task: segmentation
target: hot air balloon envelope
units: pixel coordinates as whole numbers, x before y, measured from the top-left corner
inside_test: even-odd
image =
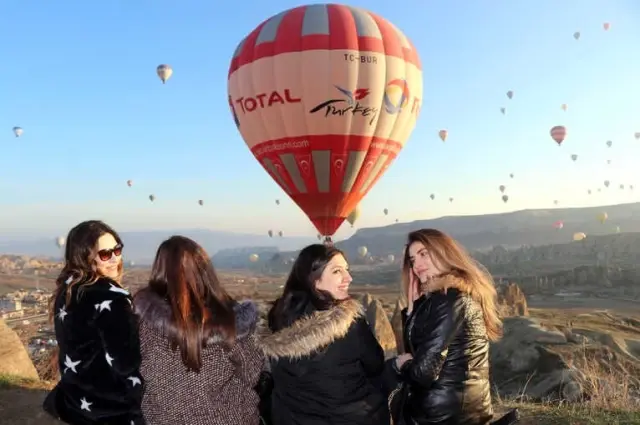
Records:
[[[347,220],[351,225],[354,225],[360,215],[360,209],[359,205],[348,215]]]
[[[415,48],[403,33],[386,20],[363,9],[334,4],[314,4],[289,9],[266,20],[241,41],[233,54],[228,77],[228,101],[236,126],[257,160],[278,184],[306,214],[321,234],[332,235],[395,159],[413,130],[420,111],[423,87],[421,65]]]
[[[566,137],[566,128],[563,126],[555,126],[550,129],[550,134],[554,141],[560,146],[565,139]]]

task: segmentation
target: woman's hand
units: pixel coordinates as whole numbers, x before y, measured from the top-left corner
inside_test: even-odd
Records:
[[[400,370],[406,361],[410,360],[414,357],[409,353],[405,353],[396,357],[396,361],[395,359],[397,369]]]

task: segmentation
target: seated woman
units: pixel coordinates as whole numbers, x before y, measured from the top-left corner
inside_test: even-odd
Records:
[[[130,294],[120,285],[123,267],[122,255],[123,245],[119,236],[112,228],[100,221],[85,221],[73,228],[67,235],[63,269],[58,277],[53,295],[51,312],[59,349],[58,357],[60,380],[44,401],[44,410],[61,421],[74,425],[104,424],[121,425],[143,425],[144,421],[140,410],[143,382],[139,374],[140,356],[136,318],[132,310]]]
[[[149,284],[135,295],[134,304],[140,319],[140,340],[142,355],[141,373],[145,380],[145,391],[142,403],[143,413],[148,425],[257,425],[259,421],[258,406],[259,398],[254,389],[265,360],[257,347],[255,333],[258,316],[257,306],[251,302],[236,303],[222,287],[207,253],[195,242],[185,237],[174,236],[160,244],[152,269]]]
[[[317,244],[303,248],[296,260],[284,288],[283,294],[274,304],[268,315],[268,324],[272,334],[265,337],[262,342],[264,352],[271,361],[270,366],[273,379],[272,402],[272,419],[274,425],[389,425],[389,416],[386,396],[377,383],[384,370],[384,353],[363,316],[362,305],[349,297],[348,290],[352,280],[343,252],[333,247]]]
[[[496,293],[491,276],[465,252],[457,242],[447,235],[435,229],[422,229],[409,234],[403,262],[403,291],[408,301],[408,306],[404,329],[404,341],[409,354],[399,356],[394,365],[400,379],[409,385],[409,397],[404,409],[406,423],[411,424],[447,424],[483,425],[489,423],[493,416],[489,378],[489,342],[500,339],[502,328],[496,305]]]

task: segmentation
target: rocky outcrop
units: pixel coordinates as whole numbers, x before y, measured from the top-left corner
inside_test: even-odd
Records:
[[[402,310],[406,308],[406,304],[402,298],[399,298],[396,302],[394,309],[393,314],[390,321],[394,334],[396,342],[397,350],[398,354],[404,353],[406,351],[404,345],[403,333],[403,329]]]
[[[499,291],[499,304],[501,313],[503,317],[520,316],[529,316],[528,304],[525,295],[519,286],[515,283],[510,283],[503,287],[501,291]]]
[[[0,319],[0,374],[8,374],[30,379],[38,380],[39,376],[25,348],[16,333],[6,325],[4,321]]]
[[[379,299],[374,299],[365,307],[367,320],[373,332],[385,353],[385,357],[388,358],[397,355],[397,348],[396,339],[393,328]]]

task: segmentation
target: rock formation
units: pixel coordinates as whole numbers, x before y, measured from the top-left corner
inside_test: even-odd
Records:
[[[521,316],[529,316],[527,301],[525,295],[516,283],[510,283],[500,291],[498,300],[502,317]]]
[[[16,333],[6,325],[4,321],[0,319],[0,374],[8,374],[30,379],[38,380],[39,376],[25,348]]]

